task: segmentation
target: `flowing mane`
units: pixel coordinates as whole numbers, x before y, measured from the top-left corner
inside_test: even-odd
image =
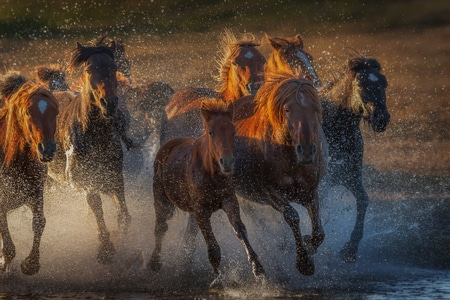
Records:
[[[245,132],[250,136],[260,141],[269,140],[284,144],[288,142],[282,134],[285,129],[283,125],[283,106],[289,98],[294,97],[299,101],[305,101],[307,98],[302,98],[301,93],[309,95],[308,99],[313,99],[320,113],[321,108],[317,92],[313,85],[311,80],[296,77],[290,73],[268,73],[266,79],[265,83],[259,90],[255,96],[256,107],[254,117],[248,119],[248,129],[238,126],[237,134]]]
[[[29,98],[36,94],[41,94],[58,106],[57,101],[53,95],[39,84],[33,81],[26,81],[20,85],[17,91],[9,95],[8,99],[0,109],[0,141],[4,154],[3,165],[9,166],[9,165],[17,153],[23,151],[28,146],[33,159],[37,159],[38,156],[36,144],[41,140],[41,136],[37,136],[42,133],[38,130],[35,130],[30,116],[27,112],[31,104]],[[6,91],[2,89],[3,95]]]
[[[230,29],[225,29],[221,37],[220,47],[218,53],[218,57],[216,60],[219,73],[215,78],[217,83],[216,87],[216,91],[220,93],[227,89],[228,77],[229,73],[233,60],[231,59],[239,48],[244,47],[252,48],[256,47],[260,45],[260,43],[256,42],[255,38],[251,33],[244,34],[241,40],[237,40],[237,38],[234,34]]]
[[[376,58],[369,58],[357,53],[354,54],[350,55],[344,66],[342,71],[338,73],[333,76],[333,80],[326,84],[320,92],[321,96],[323,96],[328,99],[334,99],[334,101],[338,106],[345,107],[349,107],[350,105],[349,101],[352,99],[347,96],[351,91],[352,82],[355,78],[356,73],[361,71],[365,69],[369,69],[374,68],[381,72],[381,65]]]

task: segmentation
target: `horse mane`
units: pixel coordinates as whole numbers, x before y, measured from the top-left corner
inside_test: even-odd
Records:
[[[299,78],[288,72],[275,72],[277,73],[268,72],[265,83],[258,91],[255,95],[254,101],[256,102],[255,113],[253,117],[248,120],[249,124],[244,128],[239,126],[242,130],[246,130],[248,135],[253,138],[260,141],[267,140],[273,141],[284,144],[288,142],[283,133],[285,131],[283,119],[283,105],[293,96],[300,101],[300,94],[304,93],[315,100],[320,117],[321,113],[321,106],[319,102],[319,98],[316,90],[313,85],[312,80],[305,78]]]
[[[22,85],[27,81],[26,77],[25,77],[18,72],[16,71],[9,71],[9,72],[5,74],[0,82],[0,94],[5,98],[9,98],[13,93],[17,92]]]
[[[233,112],[233,108],[232,105],[230,105],[225,101],[220,98],[212,98],[204,97],[200,99],[201,101],[200,110],[205,111],[210,115],[214,115],[229,114]]]
[[[246,32],[239,41],[236,36],[231,29],[227,28],[221,33],[221,39],[216,61],[219,74],[214,77],[217,83],[216,88],[217,91],[221,91],[225,90],[227,85],[228,75],[231,65],[230,57],[241,47],[256,47],[260,45],[252,34]]]
[[[28,80],[21,85],[16,92],[10,94],[8,101],[5,102],[4,106],[0,108],[0,141],[4,154],[4,158],[2,165],[9,166],[17,153],[24,151],[28,144],[33,159],[37,159],[38,155],[36,149],[37,140],[40,140],[40,136],[32,136],[40,134],[38,130],[33,130],[34,127],[31,118],[27,112],[31,103],[28,99],[35,94],[41,94],[58,106],[58,102],[51,92],[38,83]]]
[[[320,92],[326,99],[333,99],[337,105],[348,107],[350,103],[348,103],[349,93],[351,93],[351,86],[357,72],[359,72],[365,69],[370,69],[375,68],[381,72],[382,70],[381,65],[377,59],[369,57],[367,57],[360,53],[355,50],[349,54],[347,59],[341,71],[334,74],[332,80],[327,84],[323,88]]]

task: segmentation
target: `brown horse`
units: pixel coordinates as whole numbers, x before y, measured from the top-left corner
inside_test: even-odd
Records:
[[[156,244],[148,265],[150,269],[159,270],[161,266],[160,257],[163,237],[168,229],[167,221],[172,217],[176,207],[190,213],[189,223],[185,242],[192,244],[193,239],[189,235],[196,235],[199,226],[207,245],[209,260],[215,274],[219,275],[221,252],[213,233],[210,219],[213,212],[223,208],[234,230],[244,247],[255,276],[264,275],[264,270],[248,240],[245,226],[241,220],[239,205],[232,184],[232,177],[230,173],[234,170],[234,161],[233,150],[235,130],[232,120],[232,106],[219,99],[203,98],[200,111],[204,126],[204,133],[198,138],[185,137],[173,139],[165,143],[159,150],[155,158],[153,183],[154,201],[156,216],[155,234],[156,238]]]
[[[303,275],[312,275],[314,271],[314,265],[307,251],[315,252],[323,240],[325,235],[319,218],[318,191],[318,186],[326,168],[326,159],[325,154],[326,144],[321,127],[321,108],[319,98],[311,80],[302,79],[290,74],[279,73],[277,74],[266,74],[266,81],[255,96],[256,107],[254,114],[246,118],[235,122],[237,132],[235,142],[236,164],[234,176],[234,183],[237,194],[246,199],[271,206],[282,214],[293,232],[297,251],[296,267]],[[296,210],[291,206],[290,202],[299,203],[307,209],[312,223],[312,235],[306,238],[306,247],[302,238],[299,226],[299,216]]]
[[[217,85],[215,89],[205,88],[189,88],[181,90],[175,93],[165,109],[166,113],[161,123],[161,127],[160,144],[174,137],[191,136],[196,137],[202,133],[202,122],[198,112],[201,102],[198,98],[205,97],[221,98],[227,101],[234,101],[244,96],[254,94],[259,88],[264,81],[264,66],[266,61],[264,57],[256,48],[259,45],[252,36],[245,35],[242,40],[238,41],[235,35],[229,30],[225,30],[222,36],[221,48],[218,61],[219,65],[219,73],[216,77]],[[184,119],[188,115],[189,123],[179,122],[178,116],[182,115]],[[185,134],[186,127],[189,127],[189,133]]]
[[[118,212],[118,223],[122,233],[126,233],[130,220],[130,216],[125,202],[124,185],[124,180],[122,172],[123,154],[117,123],[118,108],[117,83],[116,73],[117,67],[114,61],[115,44],[113,43],[109,46],[84,46],[79,43],[72,52],[68,68],[73,71],[81,67],[80,90],[62,111],[61,115],[58,119],[58,145],[61,150],[57,152],[55,159],[50,165],[50,175],[59,181],[70,183],[74,186],[86,192],[88,204],[94,213],[98,225],[100,245],[97,258],[100,263],[110,263],[115,252],[115,248],[110,239],[110,235],[105,223],[103,214],[101,194],[111,195],[115,201]]]
[[[4,81],[0,82],[0,90],[4,102],[0,108],[0,229],[2,248],[0,270],[4,271],[8,268],[16,253],[14,244],[11,238],[8,227],[7,216],[8,212],[26,204],[31,209],[33,217],[33,227],[34,237],[31,252],[21,265],[22,273],[29,275],[36,274],[40,268],[40,254],[39,250],[41,238],[46,222],[44,214],[43,190],[47,172],[47,163],[53,159],[56,149],[54,138],[56,130],[56,121],[59,110],[57,101],[49,91],[33,81],[28,81],[21,75],[14,73],[6,76]]]

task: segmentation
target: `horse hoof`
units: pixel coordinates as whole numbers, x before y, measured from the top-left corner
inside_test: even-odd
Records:
[[[115,249],[114,245],[110,242],[102,242],[99,248],[98,254],[97,257],[97,261],[101,264],[111,264],[113,260],[113,258],[116,252]]]
[[[29,258],[27,258],[22,262],[21,267],[22,273],[26,275],[34,275],[39,272],[40,268],[40,264],[38,260],[36,260]]]
[[[343,261],[347,263],[352,263],[356,262],[356,254],[357,250],[352,247],[347,243],[344,247],[340,252],[340,255]]]
[[[157,258],[152,257],[150,261],[149,261],[147,265],[147,269],[149,269],[153,271],[159,271],[161,269],[162,265],[161,261]]]
[[[309,276],[314,275],[315,271],[315,268],[313,260],[306,254],[307,255],[298,255],[297,257],[296,266],[298,270],[302,275]]]
[[[258,262],[259,263],[254,263],[253,266],[252,270],[255,277],[259,278],[260,277],[265,277],[265,271],[262,265]]]

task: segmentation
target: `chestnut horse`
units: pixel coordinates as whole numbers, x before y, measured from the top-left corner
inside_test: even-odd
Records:
[[[100,263],[110,263],[115,252],[115,248],[110,239],[110,234],[106,226],[103,214],[101,194],[112,196],[115,201],[118,212],[118,222],[121,234],[126,233],[131,219],[125,202],[123,169],[123,153],[120,136],[117,125],[118,108],[117,83],[116,73],[117,69],[114,59],[115,43],[108,46],[84,46],[78,43],[76,47],[72,52],[68,68],[73,71],[81,67],[80,90],[62,111],[61,115],[58,119],[58,130],[57,141],[61,151],[58,151],[54,161],[50,165],[50,175],[59,181],[68,182],[74,186],[86,192],[88,204],[94,213],[98,225],[100,245],[97,258]]]
[[[245,35],[241,41],[238,41],[235,35],[229,30],[225,30],[222,36],[221,48],[218,61],[219,65],[219,75],[216,75],[217,85],[215,90],[208,88],[186,88],[175,93],[165,109],[165,114],[161,123],[161,131],[160,142],[161,144],[170,139],[176,137],[189,136],[196,137],[202,134],[202,122],[198,112],[201,100],[198,98],[205,97],[221,98],[231,102],[244,96],[253,94],[257,91],[264,81],[264,66],[266,61],[264,57],[256,48],[260,44],[255,42],[253,36]],[[189,118],[189,123],[184,123],[184,118]],[[187,129],[189,134],[184,134]]]
[[[220,248],[213,233],[210,219],[213,212],[223,208],[235,232],[244,247],[255,276],[264,275],[264,270],[248,240],[245,225],[241,222],[239,204],[232,185],[232,174],[235,160],[233,153],[235,130],[232,120],[232,105],[220,99],[203,98],[200,111],[204,126],[204,132],[200,137],[196,138],[189,137],[172,139],[161,146],[155,158],[153,183],[154,203],[156,215],[155,233],[156,241],[155,248],[147,267],[154,270],[159,270],[161,266],[160,257],[163,237],[168,229],[167,221],[172,217],[176,207],[190,213],[190,217],[185,242],[192,245],[195,236],[199,226],[207,245],[209,260],[215,274],[219,276],[219,271],[221,256]]]
[[[54,137],[56,130],[56,121],[59,110],[57,101],[49,91],[33,81],[28,81],[21,75],[15,73],[7,75],[0,85],[3,101],[2,107],[0,107],[0,226],[2,249],[0,260],[0,270],[7,270],[16,253],[14,244],[8,228],[7,213],[26,204],[31,209],[33,217],[32,221],[34,237],[31,252],[21,265],[22,273],[29,275],[36,274],[40,268],[40,243],[46,222],[44,214],[43,190],[47,172],[47,163],[54,158],[56,147]]]
[[[234,176],[234,183],[237,194],[246,199],[271,206],[282,214],[294,234],[297,255],[296,266],[300,273],[311,276],[315,270],[314,264],[307,251],[315,252],[324,239],[324,233],[319,216],[318,187],[326,168],[326,159],[325,155],[326,143],[321,127],[321,108],[319,98],[311,80],[299,78],[286,73],[271,74],[266,72],[266,81],[255,96],[256,107],[254,114],[246,118],[235,122],[237,132],[235,142],[236,164]],[[312,235],[303,241],[299,226],[299,216],[296,210],[291,206],[290,202],[299,203],[307,209],[312,223]]]
[[[350,239],[340,252],[342,259],[346,262],[355,262],[359,244],[363,236],[364,222],[369,199],[363,183],[363,161],[364,145],[360,127],[361,120],[365,121],[376,133],[385,131],[390,121],[390,116],[386,103],[386,94],[387,82],[386,78],[381,72],[381,66],[377,59],[356,55],[347,60],[342,73],[320,91],[323,109],[323,127],[329,146],[330,159],[327,174],[324,178],[323,186],[329,188],[335,185],[341,185],[345,187],[355,196],[357,213],[356,220]]]

